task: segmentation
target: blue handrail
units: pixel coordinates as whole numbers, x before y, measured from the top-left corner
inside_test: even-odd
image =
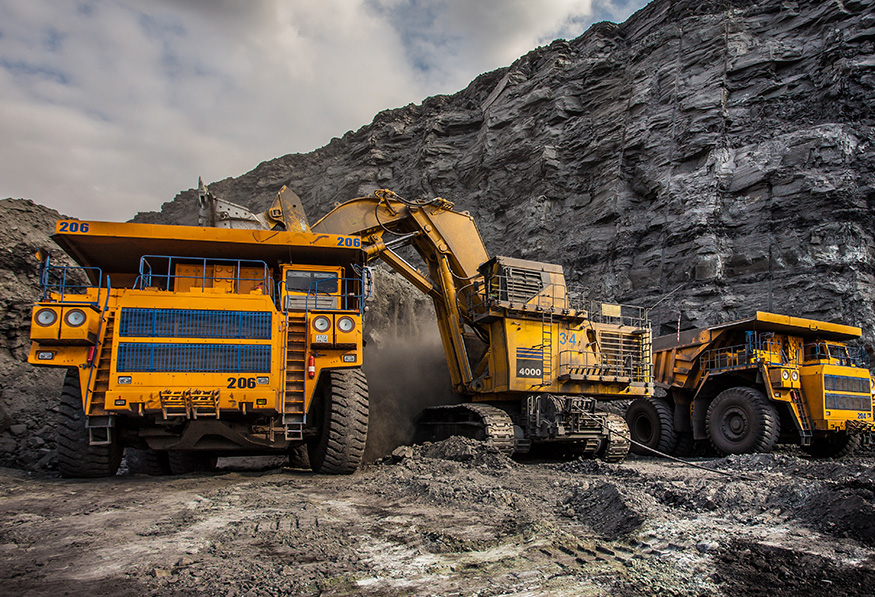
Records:
[[[233,280],[239,292],[240,282],[255,282],[260,283],[263,289],[269,294],[273,289],[270,279],[269,269],[266,262],[259,260],[229,259],[223,258],[199,258],[163,255],[145,255],[140,258],[139,272],[133,287],[142,290],[163,282],[165,289],[169,289],[173,280],[189,279],[198,280],[202,283],[200,287],[203,293],[207,281],[223,280],[228,281]],[[223,264],[234,266],[235,274],[233,278],[222,276],[207,276],[207,266]],[[200,266],[200,275],[194,276],[178,275],[173,272],[173,267],[180,264]],[[259,277],[244,277],[240,274],[242,267],[260,267],[263,274]],[[149,259],[156,260],[166,260],[166,273],[157,273]]]
[[[95,267],[69,266],[55,266],[50,264],[50,257],[47,257],[40,273],[41,301],[49,300],[52,292],[59,295],[58,302],[64,301],[67,294],[85,294],[86,289],[97,288],[98,292],[93,302],[85,300],[86,304],[99,308],[104,278],[101,268]],[[70,280],[72,272],[80,271],[87,281],[91,272],[97,280],[97,285],[89,282],[81,283]],[[107,285],[110,282],[107,276]],[[107,286],[107,299],[109,289]]]

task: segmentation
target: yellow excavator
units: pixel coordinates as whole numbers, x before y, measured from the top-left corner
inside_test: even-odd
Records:
[[[596,455],[607,461],[623,461],[629,449],[628,429],[622,416],[596,411],[597,400],[631,399],[652,396],[651,331],[644,308],[572,300],[560,265],[498,256],[490,258],[472,217],[443,198],[409,201],[388,190],[376,190],[372,196],[356,198],[339,205],[312,226],[311,232],[359,237],[369,262],[377,257],[433,299],[441,337],[454,389],[467,400],[462,404],[427,408],[417,420],[417,440],[438,440],[455,434],[490,441],[505,453],[525,453],[535,444],[551,444],[571,453]],[[421,272],[398,252],[403,247],[412,247],[424,262],[428,272]]]

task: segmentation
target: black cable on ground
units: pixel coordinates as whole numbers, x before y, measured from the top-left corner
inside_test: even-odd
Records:
[[[668,459],[688,466],[723,475],[751,481],[759,481],[760,479],[746,475],[742,473],[731,472],[707,467],[665,453],[643,444],[634,440],[628,435],[618,433],[616,434],[627,440],[632,444],[639,446],[653,453]],[[585,413],[589,417],[596,421],[596,417]],[[614,430],[610,433],[616,433]]]

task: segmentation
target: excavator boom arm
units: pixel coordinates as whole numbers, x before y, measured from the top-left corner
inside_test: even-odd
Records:
[[[415,202],[405,201],[390,191],[380,190],[372,196],[353,199],[336,207],[311,227],[311,231],[361,237],[363,246],[371,259],[378,257],[422,291],[430,295],[434,301],[440,330],[454,385],[460,390],[466,388],[473,378],[463,338],[464,326],[468,320],[468,309],[481,300],[475,280],[480,277],[479,266],[490,259],[474,221],[468,213],[453,211],[453,204],[443,199]],[[393,250],[396,246],[409,244],[414,247],[429,268],[428,278],[407,262]]]

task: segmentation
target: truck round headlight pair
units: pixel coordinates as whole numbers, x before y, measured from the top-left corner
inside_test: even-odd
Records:
[[[316,331],[322,333],[327,332],[331,326],[331,320],[325,316],[316,316],[313,321],[313,326]],[[355,328],[355,323],[353,319],[345,316],[338,319],[337,323],[337,327],[341,332],[346,333],[352,332]]]

